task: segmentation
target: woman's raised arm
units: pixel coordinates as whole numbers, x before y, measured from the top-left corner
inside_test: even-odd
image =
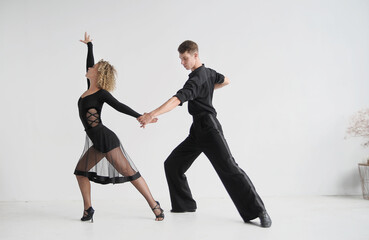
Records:
[[[86,32],[85,31],[84,40],[80,40],[80,42],[87,44],[88,48],[87,58],[86,63],[86,73],[88,70],[88,68],[93,66],[94,64],[93,47],[92,42],[92,38],[91,40],[90,35],[86,34],[88,33]],[[90,85],[90,81],[88,78],[87,80],[87,84],[88,88],[87,88],[88,90]]]

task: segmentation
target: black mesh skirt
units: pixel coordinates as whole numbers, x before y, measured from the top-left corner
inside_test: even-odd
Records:
[[[86,130],[87,135],[86,136],[85,146],[82,154],[76,166],[74,174],[76,175],[88,177],[90,181],[102,184],[106,184],[113,183],[111,184],[122,183],[134,180],[141,176],[139,172],[120,142],[117,136],[113,132],[100,123],[98,126]]]

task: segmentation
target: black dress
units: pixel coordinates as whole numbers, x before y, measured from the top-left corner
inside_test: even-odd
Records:
[[[134,180],[141,176],[136,167],[122,146],[116,134],[105,126],[100,119],[102,107],[105,102],[118,111],[136,118],[141,115],[117,100],[106,90],[102,89],[92,94],[78,99],[79,115],[86,132],[86,140],[83,152],[73,174],[87,177],[92,181],[102,184],[114,183],[121,183]],[[92,48],[92,43],[88,42],[87,69],[94,65],[94,60]],[[90,84],[87,78],[88,88]]]

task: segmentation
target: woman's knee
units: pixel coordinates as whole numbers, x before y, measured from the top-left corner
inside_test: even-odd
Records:
[[[123,168],[121,171],[121,174],[124,176],[131,176],[135,174],[136,172],[130,167],[125,167],[127,168]]]
[[[80,181],[84,181],[88,180],[89,182],[89,180],[86,176],[76,175],[77,180]]]

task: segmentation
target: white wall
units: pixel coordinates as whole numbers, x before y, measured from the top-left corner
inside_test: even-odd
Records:
[[[90,33],[94,41],[96,61],[102,58],[110,61],[118,70],[118,89],[112,94],[139,112],[149,111],[161,104],[182,87],[189,73],[181,66],[176,49],[181,42],[189,38],[199,43],[202,62],[231,78],[231,84],[215,93],[214,102],[227,139],[236,161],[249,175],[261,195],[328,195],[361,193],[357,165],[369,155],[369,151],[360,145],[361,139],[343,139],[349,118],[353,113],[369,104],[369,2],[357,0],[330,1],[326,0],[236,1],[135,1],[50,1],[2,0],[0,4],[0,69],[2,111],[0,129],[0,200],[31,200],[80,199],[80,194],[73,172],[84,145],[85,133],[78,117],[77,100],[86,87],[85,72],[86,46],[79,42],[86,30]],[[186,137],[191,121],[185,105],[161,117],[158,123],[141,130],[135,119],[121,114],[106,106],[103,112],[103,122],[116,132],[158,199],[169,198],[162,164],[173,148]],[[195,197],[223,197],[226,193],[206,157],[201,156],[187,174]],[[93,199],[127,198],[141,198],[131,185],[102,186],[93,184]]]

